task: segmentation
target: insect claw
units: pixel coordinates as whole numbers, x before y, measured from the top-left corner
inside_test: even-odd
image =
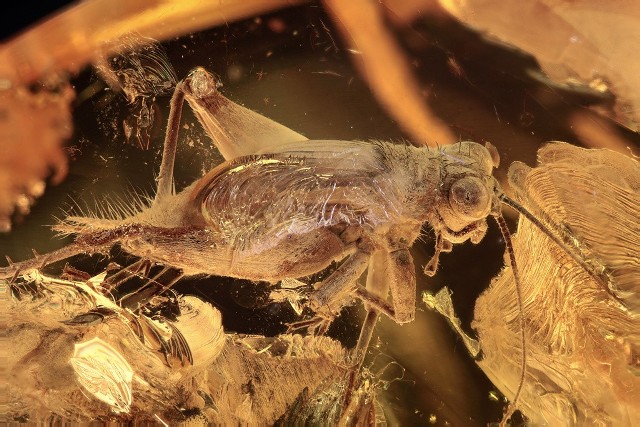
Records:
[[[36,258],[40,257],[40,255],[36,250],[32,248],[33,249],[31,249],[34,256],[34,258]]]

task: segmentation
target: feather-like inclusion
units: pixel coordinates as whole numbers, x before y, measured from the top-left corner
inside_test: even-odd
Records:
[[[573,232],[589,266],[601,269],[608,281],[606,290],[527,220],[520,221],[518,232],[513,241],[521,274],[528,362],[520,408],[534,425],[637,425],[640,420],[640,271],[637,264],[640,257],[640,163],[635,159],[607,150],[587,150],[563,143],[545,145],[538,154],[539,165],[533,169],[517,162],[510,167],[510,180],[522,204],[539,217],[545,215]],[[513,275],[510,268],[506,268],[476,302],[474,326],[477,330],[483,357],[478,363],[491,380],[507,397],[511,396],[519,380],[518,314],[513,289]]]

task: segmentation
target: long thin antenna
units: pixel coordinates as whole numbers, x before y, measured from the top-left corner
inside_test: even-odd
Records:
[[[504,194],[500,194],[499,198],[501,202],[509,206],[521,214],[531,222],[555,243],[592,277],[595,282],[613,298],[625,307],[624,302],[617,296],[613,293],[608,284],[609,278],[603,265],[601,274],[597,271],[585,261],[582,249],[579,246],[579,239],[573,235],[569,229],[560,229],[548,215],[543,210],[539,213],[541,218],[548,224],[556,229],[559,234],[566,238],[562,240],[546,225],[526,209],[526,208]]]
[[[517,403],[523,387],[525,379],[527,362],[526,353],[526,341],[524,323],[524,313],[521,283],[519,272],[517,268],[515,254],[512,243],[510,232],[503,217],[498,213],[494,218],[500,229],[502,235],[505,241],[506,248],[508,255],[514,278],[517,298],[517,302],[519,314],[520,334],[522,356],[521,359],[521,375],[516,392],[506,411],[500,424],[505,425],[507,420],[510,418],[517,407]]]

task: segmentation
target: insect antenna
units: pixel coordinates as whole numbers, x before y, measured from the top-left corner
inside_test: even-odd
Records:
[[[545,224],[525,208],[514,200],[503,194],[499,194],[499,198],[501,202],[509,206],[521,214],[526,218],[555,243],[579,265],[582,269],[588,273],[603,290],[618,302],[624,306],[624,302],[617,296],[613,292],[608,285],[609,279],[605,271],[605,267],[600,265],[601,272],[597,271],[585,261],[585,257],[578,238],[569,230],[565,228],[561,228],[543,211],[540,212],[540,217],[544,220]],[[564,237],[564,239],[559,239],[558,234]],[[553,228],[557,233],[552,232]],[[550,226],[545,225],[550,223]]]
[[[494,214],[493,216],[497,224],[504,239],[507,253],[508,253],[510,265],[513,273],[515,284],[519,315],[521,350],[522,351],[521,364],[521,374],[516,392],[507,409],[504,414],[503,418],[500,425],[506,425],[506,423],[516,409],[518,400],[522,390],[525,380],[527,359],[526,358],[526,341],[524,323],[523,301],[520,276],[517,268],[515,254],[512,243],[511,235],[503,216],[500,214]]]
[[[499,194],[499,200],[504,204],[512,208],[525,217],[556,244],[568,255],[586,272],[611,296],[617,301],[624,304],[612,291],[608,285],[609,280],[603,265],[600,273],[585,261],[586,257],[580,245],[580,241],[571,231],[556,224],[544,211],[540,212],[540,220],[519,203],[504,194]],[[498,213],[493,215],[499,227],[504,239],[516,286],[518,304],[520,315],[520,329],[522,354],[521,365],[521,376],[515,395],[504,416],[500,425],[504,425],[511,416],[515,409],[524,384],[526,369],[526,345],[524,325],[522,291],[520,276],[516,265],[515,256],[509,230],[502,216]]]

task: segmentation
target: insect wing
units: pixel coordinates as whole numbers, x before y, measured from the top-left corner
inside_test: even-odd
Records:
[[[253,247],[274,246],[287,235],[307,233],[319,227],[328,227],[340,224],[356,224],[373,228],[384,222],[391,221],[401,212],[397,191],[384,163],[384,157],[378,145],[360,142],[314,141],[281,146],[281,152],[248,157],[222,165],[203,178],[194,191],[196,197],[202,204],[203,213],[211,225],[221,230],[225,236],[245,248]]]

